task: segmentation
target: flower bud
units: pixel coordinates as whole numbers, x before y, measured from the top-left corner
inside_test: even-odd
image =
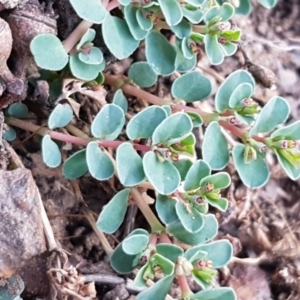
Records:
[[[219,37],[218,42],[221,44],[226,44],[227,43],[227,39],[223,37]]]
[[[205,192],[210,192],[214,190],[214,186],[213,183],[209,182],[205,184]]]

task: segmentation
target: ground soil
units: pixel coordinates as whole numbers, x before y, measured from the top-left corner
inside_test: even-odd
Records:
[[[232,165],[227,168],[233,179],[233,183],[227,191],[231,206],[226,214],[217,214],[220,224],[220,232],[217,238],[226,237],[233,243],[236,259],[225,269],[219,272],[219,284],[232,286],[236,290],[239,300],[267,300],[271,299],[286,300],[300,300],[300,222],[299,181],[291,181],[280,168],[274,156],[268,155],[268,160],[271,170],[270,182],[263,188],[253,191],[246,188],[239,179]],[[106,256],[97,236],[82,214],[82,207],[73,184],[64,178],[61,172],[61,167],[54,169],[47,168],[42,161],[39,143],[39,139],[19,130],[17,140],[11,144],[25,168],[30,170],[37,186],[56,239],[61,247],[69,252],[76,263],[81,274],[104,274],[109,276],[114,274],[108,265]],[[248,17],[237,16],[234,21],[243,29],[244,47],[251,61],[271,69],[277,77],[276,89],[271,90],[258,86],[255,96],[263,106],[272,96],[279,95],[287,99],[291,107],[291,116],[288,122],[300,120],[300,0],[280,1],[274,10],[268,10],[256,5],[252,14]],[[81,195],[88,208],[98,215],[102,208],[120,187],[116,181],[100,182],[86,176],[79,180],[75,185],[80,189]],[[37,287],[37,278],[33,276],[35,269],[39,269],[41,278],[50,279],[44,275],[51,258],[50,253],[45,252],[31,261],[28,268],[31,273],[26,273],[26,267],[21,270],[27,285],[26,291],[23,295],[23,299],[48,299],[49,287],[41,284],[41,288]],[[240,52],[232,57],[227,58],[223,65],[211,67],[205,57],[200,58],[199,67],[213,82],[214,90],[227,75],[243,66],[244,58]],[[67,0],[45,2],[54,2],[53,9],[58,18],[58,33],[61,38],[66,37],[80,21],[69,5]],[[134,294],[131,289],[125,289],[124,281],[121,276],[120,284],[96,284],[97,299],[127,299]],[[113,248],[122,239],[127,231],[137,226],[147,227],[143,217],[132,207],[130,213],[135,216],[133,226],[128,220],[114,235],[107,236]],[[103,48],[109,63],[107,69],[114,74],[125,74],[132,61],[144,58],[143,49],[136,52],[133,57],[122,62],[115,62],[114,58]],[[98,106],[86,96],[80,96],[84,104],[81,109],[80,116],[83,121],[89,123],[98,110]],[[161,96],[168,96],[171,83],[175,77],[161,79],[151,91]],[[129,99],[131,115],[146,105],[134,99]],[[200,105],[208,110],[212,109],[213,93],[211,98]],[[66,158],[77,149],[73,147],[64,147],[64,153]],[[196,132],[199,146],[202,140],[202,132]],[[97,38],[97,45],[103,47],[101,37]],[[176,296],[176,284],[171,293]],[[112,94],[108,93],[107,100],[111,99]]]

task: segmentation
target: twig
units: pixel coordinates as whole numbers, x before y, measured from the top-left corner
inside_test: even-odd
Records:
[[[81,276],[83,276],[83,279],[85,283],[90,282],[96,282],[103,285],[105,284],[116,285],[124,283],[126,281],[122,278],[117,276],[106,274],[85,274]]]

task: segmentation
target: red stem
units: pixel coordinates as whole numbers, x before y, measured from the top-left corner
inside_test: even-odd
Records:
[[[179,275],[178,277],[177,275],[178,283],[179,284],[182,294],[186,294],[188,295],[192,293],[189,286],[185,275]]]
[[[247,136],[247,132],[225,121],[221,120],[220,119],[219,123],[222,127],[229,131],[236,136],[242,139],[245,139]]]
[[[152,233],[150,236],[149,243],[149,245],[156,247],[158,237],[156,233]]]
[[[162,232],[159,239],[159,243],[163,243],[172,244],[172,243],[168,235],[164,232]]]

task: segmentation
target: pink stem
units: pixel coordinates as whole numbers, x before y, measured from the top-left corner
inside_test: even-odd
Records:
[[[111,3],[110,1],[106,7],[107,11],[111,11],[116,8],[120,6],[120,2],[119,4],[118,0],[112,0]]]
[[[192,293],[189,286],[185,275],[179,275],[178,277],[177,275],[178,283],[179,284],[182,294],[183,296],[183,294],[188,295],[192,294]]]
[[[149,243],[149,245],[151,245],[155,247],[157,243],[157,240],[158,238],[156,233],[152,233],[150,236]]]
[[[159,239],[159,243],[163,243],[172,244],[172,243],[168,235],[164,232],[162,232]]]

